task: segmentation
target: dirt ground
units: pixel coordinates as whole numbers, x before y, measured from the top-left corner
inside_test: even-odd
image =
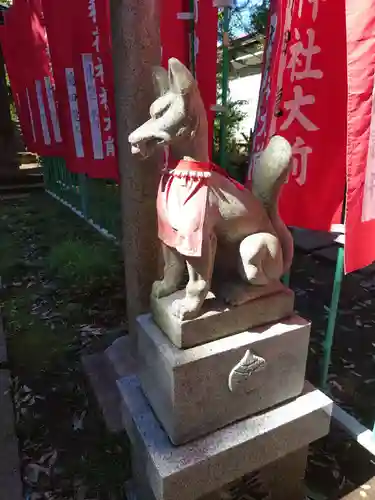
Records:
[[[101,350],[126,330],[124,283],[120,248],[106,240],[73,214],[42,192],[23,200],[0,204],[0,304],[5,321],[16,411],[16,423],[20,444],[26,499],[73,500],[115,500],[123,498],[123,484],[129,473],[128,441],[125,435],[113,436],[107,432],[82,370],[80,358],[83,352]],[[374,305],[375,275],[358,273],[344,278],[329,378],[329,392],[337,403],[371,429],[375,416],[375,310]],[[373,498],[374,460],[334,425],[329,436],[311,446],[306,482],[310,497],[316,500]],[[297,251],[291,278],[291,287],[296,291],[296,308],[301,315],[313,321],[312,333],[307,371],[309,381],[319,386],[320,363],[335,264]],[[243,499],[254,499],[250,492]]]
[[[332,361],[329,374],[328,393],[340,407],[347,411],[368,428],[373,429],[375,417],[375,309],[374,305],[375,273],[368,269],[363,272],[345,276],[343,282],[332,352]],[[324,498],[335,499],[342,498],[359,488],[350,498],[372,498],[372,486],[370,480],[375,475],[374,458],[365,452],[342,431],[337,426],[333,426],[328,437],[314,444],[311,448],[307,478],[308,486]],[[335,262],[297,251],[291,277],[291,288],[296,292],[296,310],[304,317],[312,321],[312,331],[307,370],[307,379],[318,387],[320,383],[321,365],[323,347],[333,283]]]

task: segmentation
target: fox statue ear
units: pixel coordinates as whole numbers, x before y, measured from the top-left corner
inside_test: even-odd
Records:
[[[196,84],[193,76],[189,70],[176,58],[170,58],[169,61],[169,82],[171,90],[178,94],[183,94],[187,93],[192,86]]]
[[[159,97],[165,94],[169,91],[170,86],[169,85],[169,79],[167,70],[162,67],[157,66],[153,68],[153,78],[154,86],[155,90]]]

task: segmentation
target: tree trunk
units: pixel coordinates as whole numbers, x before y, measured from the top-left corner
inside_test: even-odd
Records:
[[[159,33],[158,0],[111,0],[112,37],[118,146],[118,158],[121,180],[122,219],[128,322],[133,339],[136,328],[136,316],[150,310],[149,300],[152,284],[158,273],[158,257],[160,245],[157,234],[156,209],[157,188],[160,177],[161,157],[154,157],[143,161],[132,156],[128,139],[129,134],[149,118],[149,108],[155,97],[152,75],[153,66],[160,64],[161,51]]]

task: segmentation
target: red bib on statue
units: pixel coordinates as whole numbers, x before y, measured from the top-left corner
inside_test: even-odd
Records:
[[[208,193],[213,173],[223,175],[237,185],[239,189],[245,189],[242,185],[231,179],[224,170],[212,163],[206,162],[198,162],[191,160],[181,160],[174,170],[163,174],[159,186],[157,201],[158,223],[158,235],[160,240],[168,246],[174,248],[182,255],[196,257],[200,257],[202,253],[203,230],[208,206]]]

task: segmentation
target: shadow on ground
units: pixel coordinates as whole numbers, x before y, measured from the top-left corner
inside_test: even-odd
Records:
[[[102,350],[126,330],[123,270],[120,249],[111,242],[107,241],[77,217],[42,192],[24,200],[0,204],[0,303],[6,323],[18,432],[20,442],[24,481],[28,499],[37,500],[89,499],[114,500],[123,498],[123,484],[129,474],[129,455],[126,435],[112,436],[105,430],[100,413],[91,397],[80,361],[81,353]],[[371,426],[375,413],[375,340],[374,336],[375,310],[373,306],[374,277],[357,274],[345,278],[343,288],[329,380],[330,392],[337,402],[367,426]],[[362,489],[353,498],[372,498],[368,482],[375,474],[373,459],[335,426],[329,436],[311,446],[307,480],[312,497],[318,500],[342,498],[362,485]],[[319,381],[319,367],[334,273],[334,263],[319,260],[310,255],[297,253],[293,269],[291,284],[296,293],[296,307],[301,315],[312,320],[313,326],[308,367],[308,379],[316,385]],[[252,499],[250,492],[243,498]]]

